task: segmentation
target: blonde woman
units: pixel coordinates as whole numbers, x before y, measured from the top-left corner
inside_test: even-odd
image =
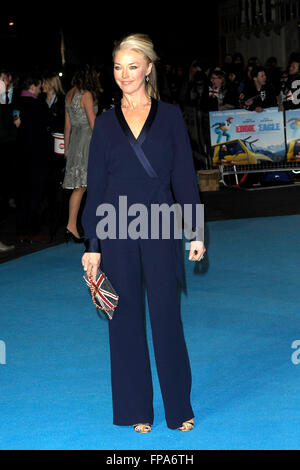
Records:
[[[42,86],[42,90],[46,95],[46,102],[50,111],[51,115],[51,132],[55,132],[64,133],[64,104],[65,96],[64,92],[60,78],[57,74],[50,74],[43,78]]]
[[[146,285],[156,363],[164,405],[167,424],[170,429],[191,430],[194,425],[194,414],[190,403],[191,371],[180,316],[178,289],[183,280],[183,266],[180,257],[180,240],[175,240],[173,231],[169,239],[163,239],[161,231],[158,238],[144,237],[102,236],[96,228],[101,219],[95,212],[101,203],[111,203],[116,211],[116,231],[118,235],[121,222],[127,215],[118,203],[120,195],[127,197],[127,205],[141,203],[150,208],[152,204],[173,204],[172,187],[178,204],[190,203],[194,209],[200,200],[189,141],[182,116],[178,107],[160,101],[157,87],[155,63],[157,57],[150,39],[145,35],[137,34],[126,37],[116,45],[113,54],[115,80],[123,95],[121,102],[114,108],[101,115],[96,121],[91,143],[88,173],[87,200],[83,217],[86,242],[86,251],[82,259],[84,270],[94,278],[101,260],[105,272],[120,296],[119,304],[109,325],[113,406],[113,423],[117,425],[132,425],[136,432],[145,433],[151,431],[153,420],[153,391],[150,365],[143,313],[143,272]],[[202,240],[191,241],[190,260],[197,261],[202,258],[205,248]],[[128,226],[133,218],[128,216]]]

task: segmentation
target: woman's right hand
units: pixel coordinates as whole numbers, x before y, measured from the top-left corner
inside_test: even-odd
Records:
[[[21,120],[20,117],[16,117],[14,120],[14,125],[18,128],[19,128],[21,124]]]
[[[82,257],[82,265],[88,276],[91,276],[95,282],[96,278],[97,270],[100,265],[101,258],[101,254],[99,253],[85,253]]]

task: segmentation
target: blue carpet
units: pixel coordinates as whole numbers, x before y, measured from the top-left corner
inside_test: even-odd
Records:
[[[280,217],[244,219],[207,223],[207,262],[195,273],[195,264],[186,260],[187,295],[182,294],[182,315],[193,375],[192,402],[196,416],[196,427],[190,434],[167,429],[154,361],[148,320],[148,333],[153,370],[155,419],[151,434],[137,435],[131,428],[112,425],[112,417],[107,322],[99,317],[93,307],[81,278],[81,248],[73,244],[56,246],[0,265],[0,339],[6,344],[6,364],[0,364],[0,449],[149,449],[153,450],[200,449],[298,449],[300,440],[299,422],[300,366],[292,362],[292,342],[300,338],[299,281],[300,215]]]

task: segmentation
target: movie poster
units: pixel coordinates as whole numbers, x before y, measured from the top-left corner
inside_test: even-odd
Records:
[[[212,157],[214,165],[224,165],[254,164],[278,162],[285,160],[286,152],[283,113],[278,111],[278,107],[266,108],[263,112],[248,111],[241,109],[210,112],[210,130]]]
[[[300,109],[296,109],[294,110],[289,110],[285,111],[286,125],[286,137],[287,157],[287,161],[300,161]]]

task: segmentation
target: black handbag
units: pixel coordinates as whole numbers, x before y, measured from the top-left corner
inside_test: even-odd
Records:
[[[96,307],[97,308],[104,311],[109,320],[112,320],[114,311],[118,304],[119,297],[115,290],[108,279],[105,273],[99,268],[98,268],[95,282],[90,275],[89,277],[86,272],[83,277],[90,290],[93,302]]]

